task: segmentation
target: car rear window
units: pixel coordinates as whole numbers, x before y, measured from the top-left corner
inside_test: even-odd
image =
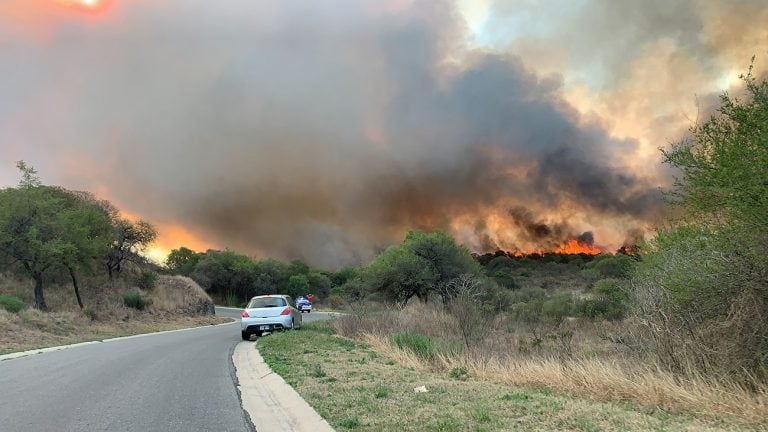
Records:
[[[283,298],[279,297],[265,297],[261,298],[256,298],[252,299],[247,308],[263,308],[278,307],[287,306],[286,302]]]

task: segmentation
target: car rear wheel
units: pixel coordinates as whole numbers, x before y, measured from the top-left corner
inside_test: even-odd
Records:
[[[251,335],[250,333],[245,331],[241,331],[241,336],[243,340],[250,340]]]

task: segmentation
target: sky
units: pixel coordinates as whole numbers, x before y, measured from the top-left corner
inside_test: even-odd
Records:
[[[297,258],[325,268],[362,263],[387,246],[399,242],[409,229],[445,229],[474,251],[555,251],[571,239],[610,251],[650,234],[667,215],[660,190],[670,185],[675,173],[661,164],[659,149],[685,138],[688,127],[712,114],[721,92],[740,94],[739,74],[746,72],[754,55],[756,73],[764,73],[768,62],[768,0],[550,0],[419,0],[290,2],[270,0],[0,0],[0,187],[13,187],[19,179],[14,162],[24,160],[37,169],[44,183],[90,191],[118,206],[129,219],[145,219],[156,225],[161,235],[150,253],[158,259],[174,247],[233,249],[256,257]]]

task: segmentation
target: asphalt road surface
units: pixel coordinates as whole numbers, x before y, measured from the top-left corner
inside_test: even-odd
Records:
[[[235,373],[231,359],[234,346],[241,341],[238,322],[225,325],[125,339],[64,349],[0,362],[0,430],[4,432],[21,431],[141,431],[252,431],[253,427],[242,409],[235,381]],[[240,309],[217,308],[217,315],[239,318]],[[329,317],[323,313],[303,314],[304,323]]]

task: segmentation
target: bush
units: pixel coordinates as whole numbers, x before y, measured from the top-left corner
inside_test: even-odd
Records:
[[[469,377],[469,373],[467,368],[465,367],[455,367],[450,370],[449,376],[454,379],[462,381],[466,381]]]
[[[573,301],[570,294],[562,294],[553,296],[547,299],[542,303],[541,310],[541,315],[545,320],[559,324],[567,317],[571,315]]]
[[[148,306],[152,304],[151,299],[143,297],[140,292],[128,292],[123,295],[123,301],[125,306],[131,308],[138,310],[144,310]]]
[[[7,311],[13,313],[17,313],[26,308],[27,307],[23,300],[15,296],[7,295],[0,295],[0,307],[4,308]]]
[[[743,382],[755,378],[768,379],[768,319],[768,259],[768,169],[768,144],[765,126],[768,121],[768,79],[753,77],[752,68],[744,78],[746,97],[736,98],[725,93],[721,97],[721,106],[708,121],[693,126],[688,137],[663,152],[665,162],[681,173],[668,196],[679,208],[670,228],[659,232],[654,240],[644,248],[632,285],[637,312],[647,333],[642,340],[649,341],[647,348],[658,356],[661,363],[676,372],[688,372],[692,367],[697,374],[724,375]]]
[[[328,302],[329,306],[333,309],[340,309],[344,307],[345,306],[345,302],[342,296],[335,294],[331,294],[328,298]]]
[[[339,420],[339,426],[350,429],[357,428],[360,424],[359,420],[357,416],[350,416]]]
[[[140,275],[136,277],[135,282],[136,286],[141,289],[146,290],[152,290],[155,286],[158,279],[157,273],[150,271],[142,271]]]
[[[92,321],[94,321],[98,319],[98,315],[95,309],[91,307],[86,307],[86,308],[82,310],[83,314],[87,317]]]

